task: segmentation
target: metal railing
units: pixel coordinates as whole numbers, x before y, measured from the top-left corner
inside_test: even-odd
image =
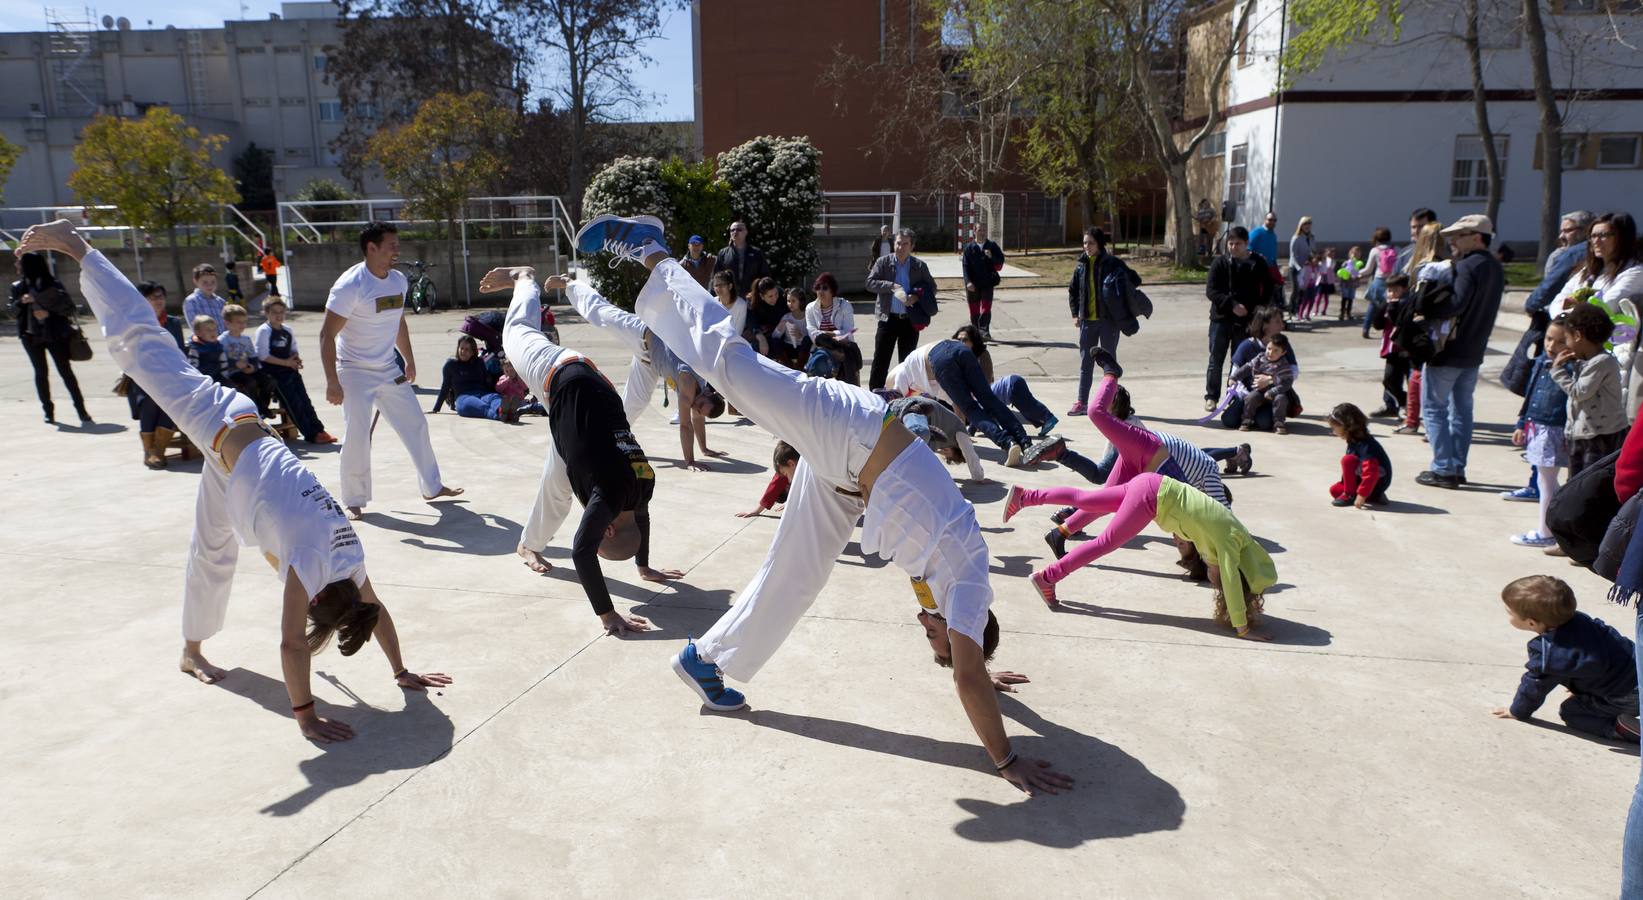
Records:
[[[311,244],[337,239],[337,231],[359,229],[372,222],[381,221],[398,225],[421,224],[441,224],[446,221],[408,216],[404,210],[411,201],[404,198],[363,198],[356,200],[317,201],[280,201],[277,206],[277,227],[281,256],[289,267],[291,260],[291,244]],[[561,237],[569,249],[573,268],[577,263],[574,236],[577,228],[561,198],[555,195],[474,196],[464,202],[462,215],[458,220],[465,290],[471,303],[472,279],[469,270],[468,230],[470,226],[545,226],[556,243]]]
[[[884,191],[843,191],[839,192],[823,192],[821,209],[814,227],[819,234],[877,234],[883,226],[889,225],[893,233],[901,227],[902,196],[900,192]]]

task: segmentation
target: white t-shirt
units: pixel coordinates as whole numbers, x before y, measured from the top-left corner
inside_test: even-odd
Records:
[[[951,403],[939,385],[930,378],[928,360],[931,350],[939,341],[918,347],[889,372],[886,383],[889,388],[903,395],[916,391]]]
[[[280,441],[266,438],[252,442],[240,455],[229,478],[227,496],[232,526],[241,545],[259,547],[284,581],[287,571],[293,571],[310,597],[329,584],[348,578],[363,586],[365,575],[363,548],[341,507],[311,473]]]
[[[403,272],[392,269],[386,278],[376,278],[361,261],[346,270],[333,285],[326,304],[326,310],[348,319],[337,338],[337,362],[372,368],[390,368],[394,366],[394,349],[403,315],[408,282]]]

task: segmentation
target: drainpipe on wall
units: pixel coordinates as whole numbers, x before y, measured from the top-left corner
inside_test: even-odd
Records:
[[[1287,40],[1287,10],[1288,0],[1283,0],[1280,12],[1280,42],[1277,60],[1278,69],[1277,76],[1269,181],[1269,197],[1267,211],[1276,211],[1276,174],[1278,158],[1283,91],[1284,54]]]

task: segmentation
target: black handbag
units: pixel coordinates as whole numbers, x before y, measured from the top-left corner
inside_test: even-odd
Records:
[[[1503,386],[1516,395],[1521,397],[1525,395],[1535,359],[1531,354],[1531,350],[1542,346],[1545,332],[1532,325],[1523,335],[1516,349],[1505,365],[1499,377]]]
[[[87,362],[93,358],[93,350],[90,343],[79,326],[76,318],[72,323],[69,336],[69,357],[72,362]]]
[[[1560,547],[1574,563],[1590,569],[1598,556],[1605,536],[1622,505],[1615,494],[1613,484],[1619,450],[1584,468],[1557,491],[1546,511],[1546,526]]]

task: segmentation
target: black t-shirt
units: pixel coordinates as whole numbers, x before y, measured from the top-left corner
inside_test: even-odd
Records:
[[[564,461],[573,492],[585,509],[573,541],[572,557],[578,575],[596,614],[602,615],[614,609],[599,564],[598,550],[606,529],[622,511],[633,510],[642,540],[635,560],[640,567],[648,565],[649,522],[647,505],[653,495],[655,476],[626,419],[620,395],[598,371],[586,363],[567,363],[553,378],[548,402],[550,425],[555,447]]]
[[[768,304],[760,300],[754,300],[749,315],[751,325],[764,334],[772,334],[788,311],[787,307],[784,302],[779,301],[775,304]]]

